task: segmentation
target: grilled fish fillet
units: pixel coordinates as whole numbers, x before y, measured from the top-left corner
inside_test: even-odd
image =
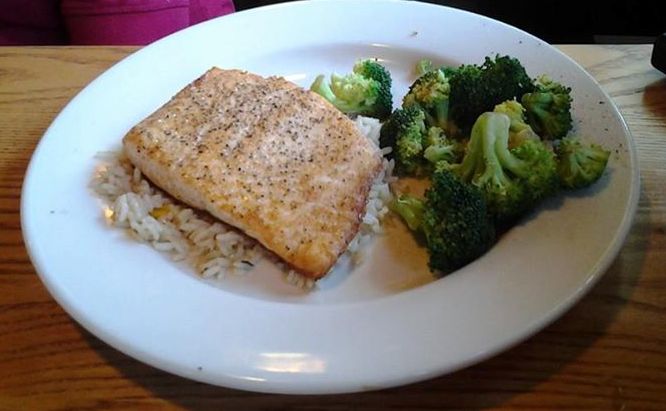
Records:
[[[364,137],[350,120],[321,97],[279,77],[264,78],[244,71],[213,68],[176,94],[171,100],[129,131],[123,139],[125,154],[153,183],[183,202],[195,208],[202,209],[251,236],[303,274],[316,279],[328,272],[356,234],[364,211],[369,188],[381,165],[381,157],[377,148]]]

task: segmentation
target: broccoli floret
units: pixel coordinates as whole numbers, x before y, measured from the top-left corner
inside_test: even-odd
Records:
[[[403,109],[397,109],[382,126],[380,133],[380,147],[392,147],[392,152],[388,155],[395,159],[397,173],[401,174],[414,175],[419,174],[421,169],[424,149],[423,142],[423,136],[426,131],[426,127],[424,122],[425,116],[422,110],[417,107],[410,107]]]
[[[415,66],[415,73],[417,77],[419,77],[435,69],[434,65],[432,61],[428,59],[420,59]]]
[[[587,145],[581,142],[578,138],[571,136],[562,139],[556,149],[558,160],[558,171],[562,185],[568,189],[578,189],[586,187],[597,181],[601,177],[606,167],[611,152],[598,145],[593,144]]]
[[[546,75],[542,75],[535,80],[535,91],[524,94],[521,99],[522,104],[526,110],[527,121],[541,138],[549,140],[561,139],[571,130],[572,126],[571,103],[572,103],[571,88],[562,85],[552,80]]]
[[[456,69],[446,69],[445,74],[449,78],[450,88],[450,116],[457,126],[464,130],[469,130],[472,125],[482,113],[493,110],[494,106],[504,101],[519,97],[533,90],[534,86],[521,63],[515,58],[497,55],[494,59],[487,57],[482,65],[463,65]]]
[[[527,129],[531,131],[531,127],[526,123],[524,107],[516,100],[512,99],[496,105],[493,111],[498,113],[502,113],[508,116],[510,120],[510,131],[515,132],[520,132]]]
[[[462,180],[480,188],[488,204],[488,208],[498,221],[509,221],[534,207],[539,201],[555,192],[559,186],[556,160],[553,152],[540,140],[527,140],[511,150],[508,143],[509,138],[510,120],[504,113],[488,112],[482,114],[474,124],[465,156],[459,166],[454,166],[453,170]]]
[[[393,200],[390,205],[390,209],[400,215],[407,225],[412,231],[419,231],[423,219],[424,203],[421,199],[408,195],[401,195]]]
[[[440,162],[444,161],[448,163],[455,163],[459,160],[463,152],[463,147],[459,142],[448,139],[445,135],[444,131],[438,127],[430,127],[424,137],[424,148],[423,157],[429,162],[434,165]]]
[[[426,192],[423,200],[410,196],[400,196],[394,203],[392,209],[401,215],[411,229],[424,234],[429,255],[429,266],[431,270],[445,273],[462,267],[485,253],[495,242],[495,229],[488,215],[484,198],[476,187],[463,183],[449,171],[437,171],[432,176],[432,185]]]
[[[464,149],[460,142],[449,140],[441,129],[437,127],[427,127],[425,123],[425,113],[417,106],[412,106],[405,108],[397,109],[382,126],[380,133],[380,148],[392,147],[392,151],[386,156],[395,159],[396,173],[401,175],[424,176],[431,174],[437,163],[442,162],[453,163],[459,161]]]
[[[424,110],[426,117],[426,125],[433,126],[446,130],[448,125],[449,99],[450,86],[447,78],[442,70],[437,69],[428,72],[417,79],[410,87],[408,92],[404,97],[402,107],[408,107],[417,106]]]
[[[512,148],[517,146],[528,140],[538,140],[539,136],[535,133],[529,124],[527,124],[525,114],[525,109],[517,100],[513,99],[514,100],[508,100],[495,106],[493,111],[496,112],[506,114],[510,120],[509,146]]]
[[[375,60],[361,60],[354,65],[352,73],[342,76],[333,73],[330,78],[330,84],[325,81],[324,75],[319,75],[309,88],[322,96],[345,114],[369,116],[384,120],[392,113],[392,95],[391,91],[392,81],[389,71]]]

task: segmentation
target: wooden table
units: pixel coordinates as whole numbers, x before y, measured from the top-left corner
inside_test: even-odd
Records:
[[[562,46],[561,48],[591,72],[620,108],[634,136],[638,149],[642,179],[639,210],[624,248],[605,276],[582,301],[555,323],[522,344],[483,363],[448,376],[400,388],[350,395],[305,397],[255,394],[201,384],[164,373],[117,352],[81,328],[55,303],[40,282],[23,246],[19,218],[20,191],[24,173],[34,147],[56,114],[85,85],[104,70],[135,49],[118,47],[54,48],[0,48],[0,410],[85,409],[305,409],[309,410],[462,409],[511,408],[532,409],[666,409],[666,77],[649,65],[651,45],[602,46]]]

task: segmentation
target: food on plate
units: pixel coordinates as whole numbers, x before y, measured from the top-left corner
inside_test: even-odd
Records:
[[[534,140],[539,140],[540,138],[534,131],[531,126],[527,122],[525,114],[525,110],[521,103],[515,100],[508,100],[495,106],[493,112],[505,114],[510,119],[509,136],[509,144],[512,148],[520,145],[523,141],[531,139]]]
[[[518,59],[508,56],[486,57],[483,64],[436,68],[425,60],[418,61],[416,69],[421,74],[412,84],[402,102],[402,107],[396,109],[382,126],[379,146],[391,150],[397,173],[402,176],[430,178],[431,187],[422,199],[398,194],[391,207],[411,229],[424,236],[430,258],[430,268],[437,273],[450,272],[470,262],[488,250],[497,237],[492,233],[505,231],[525,214],[535,209],[543,200],[563,190],[585,188],[600,179],[606,167],[610,152],[599,145],[584,143],[570,133],[572,126],[572,90],[544,75],[531,79]],[[449,187],[457,187],[443,196],[447,201],[433,201],[435,193],[440,193],[443,182]],[[433,232],[447,234],[433,238]],[[458,209],[452,209],[454,196]]]
[[[440,129],[447,130],[449,123],[449,101],[450,87],[449,80],[442,70],[430,70],[418,78],[411,86],[408,92],[403,99],[403,108],[418,108],[422,110],[425,116],[425,120],[428,127],[439,127]]]
[[[526,115],[535,132],[544,139],[550,140],[563,138],[572,129],[571,102],[572,102],[571,89],[556,82],[546,75],[541,75],[534,81],[535,89],[521,97],[521,102],[526,110]]]
[[[334,73],[330,77],[330,83],[326,82],[324,74],[317,76],[310,89],[319,94],[344,113],[350,115],[359,115],[377,118],[384,121],[392,112],[392,79],[389,71],[376,60],[365,59],[359,61],[355,64],[351,73],[343,76]]]
[[[572,132],[572,90],[544,75],[531,79],[518,59],[499,55],[485,58],[484,63],[439,68],[425,58],[416,65],[418,76],[406,92],[401,106],[392,111],[391,73],[375,59],[359,60],[347,76],[331,75],[330,84],[320,74],[307,91],[279,77],[265,78],[239,70],[211,69],[134,128],[123,138],[124,156],[100,175],[96,190],[112,203],[109,213],[115,225],[130,229],[133,235],[178,259],[191,260],[204,277],[222,277],[227,271],[255,266],[262,257],[279,258],[291,267],[286,279],[308,287],[331,270],[343,253],[349,252],[354,262],[370,236],[381,231],[380,222],[390,209],[421,239],[429,254],[429,267],[435,275],[447,274],[480,257],[492,247],[502,233],[546,199],[561,192],[589,186],[602,177],[611,153],[599,145],[585,143]],[[429,185],[422,196],[399,191],[409,186],[409,179],[389,187],[397,178],[392,175],[394,167],[398,176],[419,179]]]
[[[111,226],[124,229],[131,238],[150,245],[156,250],[166,254],[174,261],[185,262],[204,278],[211,279],[223,278],[229,273],[242,274],[250,270],[268,256],[262,247],[255,241],[207,214],[179,202],[150,183],[122,152],[107,152],[98,154],[99,166],[93,182],[93,189],[108,205],[104,210],[104,215]]]
[[[436,126],[426,126],[426,117],[424,111],[414,105],[397,109],[382,127],[380,137],[380,144],[384,147],[391,147],[392,151],[388,155],[396,161],[396,173],[403,175],[421,176],[430,174],[433,170],[435,165],[441,161],[455,162],[462,156],[464,146],[459,142],[446,137],[444,130]]]
[[[414,68],[414,73],[415,73],[417,77],[419,77],[427,73],[428,72],[435,70],[436,68],[431,60],[425,58],[418,61]]]
[[[465,156],[459,164],[445,164],[444,168],[450,169],[464,182],[479,188],[487,203],[489,214],[495,219],[502,222],[511,220],[534,208],[541,200],[557,192],[559,183],[555,153],[541,140],[528,139],[521,142],[518,146],[511,148],[509,144],[510,120],[506,114],[494,112],[486,112],[479,116],[472,129]]]
[[[302,274],[312,278],[320,278],[328,272],[356,234],[363,216],[370,188],[383,163],[379,151],[359,131],[353,122],[319,96],[279,77],[264,78],[244,71],[213,68],[182,90],[166,104],[130,130],[123,139],[125,154],[153,183],[184,203],[206,211],[258,241]]]
[[[408,195],[401,195],[393,204],[393,208],[405,221],[409,228],[424,235],[429,255],[429,266],[434,271],[449,271],[457,269],[483,254],[493,245],[495,238],[495,228],[486,209],[486,204],[480,191],[475,187],[462,182],[448,170],[436,170],[432,175],[432,184],[426,191],[423,199]]]
[[[468,132],[475,121],[483,112],[490,111],[498,104],[504,101],[519,97],[534,90],[535,86],[524,68],[518,59],[508,56],[498,56],[492,57],[486,57],[484,63],[480,65],[470,64],[462,65],[456,68],[448,67],[441,69],[449,80],[450,88],[450,118],[458,129]]]
[[[111,151],[98,154],[97,158],[99,162],[92,185],[93,190],[105,201],[104,216],[111,226],[124,229],[131,238],[146,244],[177,262],[186,263],[202,278],[212,281],[222,280],[231,275],[238,277],[254,270],[265,262],[270,262],[283,273],[285,281],[300,288],[310,289],[316,286],[315,280],[306,277],[291,269],[254,240],[203,211],[192,208],[174,199],[151,183],[127,158],[122,152]],[[396,179],[392,175],[392,161],[383,158],[383,167],[373,183],[368,196],[365,213],[361,221],[359,232],[349,244],[344,259],[340,259],[336,265],[350,261],[353,268],[364,262],[368,246],[374,237],[384,232],[383,223],[389,213],[388,206],[392,200],[389,183]],[[358,116],[354,122],[361,133],[377,147],[381,124],[377,119]]]
[[[606,167],[610,155],[609,151],[598,145],[594,144],[586,144],[582,142],[575,136],[569,136],[562,139],[557,147],[557,155],[559,159],[558,166],[558,171],[562,184],[565,188],[572,189],[583,188],[590,185],[600,178]]]

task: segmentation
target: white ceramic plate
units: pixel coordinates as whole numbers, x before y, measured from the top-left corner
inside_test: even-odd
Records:
[[[320,1],[291,3],[244,12],[201,24],[163,39],[124,59],[85,88],[58,116],[41,141],[29,167],[22,198],[22,221],[26,244],[37,271],[56,300],[83,326],[117,349],[154,366],[191,379],[248,390],[289,393],[334,393],[377,389],[430,378],[476,363],[526,338],[563,313],[589,289],[611,263],[626,235],[638,201],[639,183],[634,147],[626,126],[609,98],[582,68],[548,44],[505,24],[458,10],[414,2],[384,1]],[[244,278],[233,278],[214,287],[146,246],[130,241],[122,232],[105,226],[100,204],[88,187],[99,151],[117,149],[125,132],[209,67],[242,68],[265,75],[282,75],[306,87],[318,73],[347,72],[358,57],[378,57],[393,71],[397,103],[413,79],[411,71],[418,58],[429,57],[439,63],[478,63],[495,52],[519,57],[532,75],[545,73],[573,87],[576,128],[587,139],[601,141],[613,150],[609,173],[592,190],[552,200],[505,235],[486,256],[451,275],[434,282],[425,268],[425,255],[407,233],[395,227],[374,243],[364,264],[351,272],[342,268],[322,282],[320,289],[309,294],[285,284],[275,267],[261,265]]]

